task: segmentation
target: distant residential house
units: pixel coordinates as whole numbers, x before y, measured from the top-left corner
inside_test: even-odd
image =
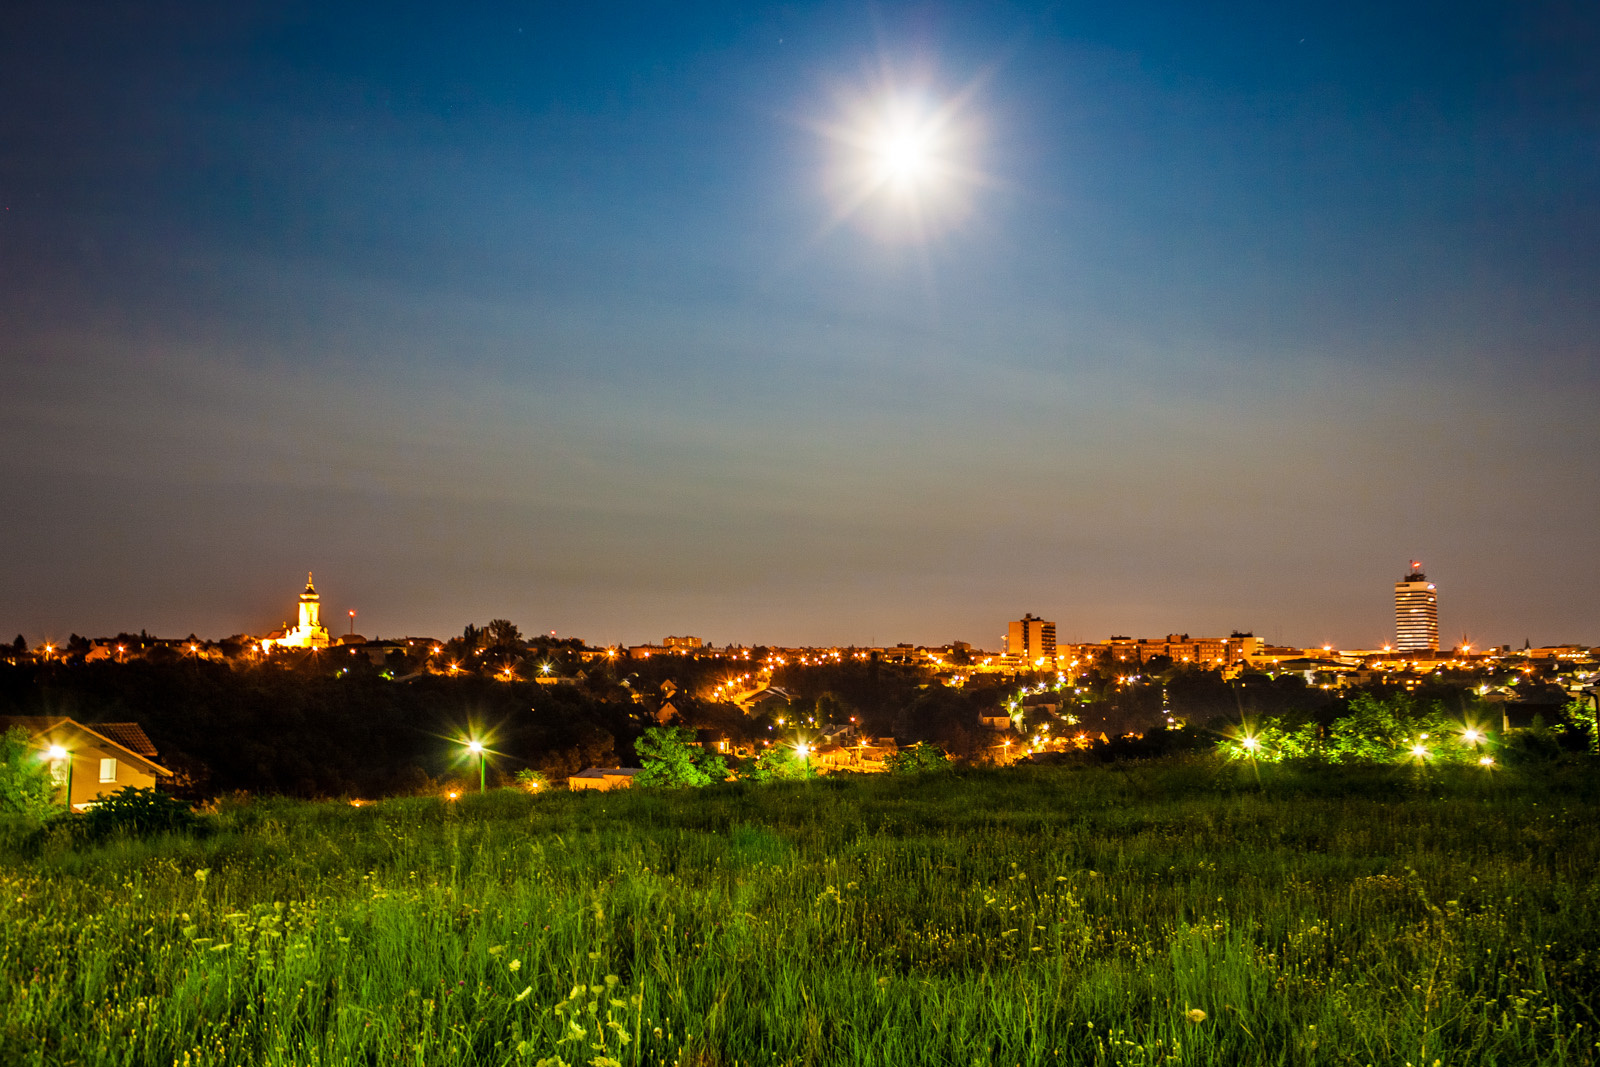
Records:
[[[642,768],[589,768],[567,779],[568,788],[574,790],[586,789],[606,791],[631,787],[634,776],[642,772]]]
[[[123,662],[131,658],[142,658],[142,647],[131,650],[124,644],[114,640],[96,640],[85,656],[84,662],[91,663],[104,661]]]
[[[747,695],[736,699],[742,708],[748,713],[762,704],[771,701],[775,701],[786,704],[793,702],[793,696],[789,691],[777,686],[767,686]]]
[[[39,716],[0,716],[0,731],[22,726],[44,759],[55,748],[67,753],[64,757],[51,761],[55,779],[65,789],[70,781],[72,810],[81,811],[105,796],[124,788],[151,788],[173,773],[156,762],[157,750],[137,723],[99,723],[89,726],[65,717]]]
[[[884,770],[886,757],[899,750],[893,738],[881,738],[873,739],[858,735],[854,743],[821,743],[813,751],[811,757],[814,766],[822,773],[839,770],[847,770],[863,772],[880,772]]]

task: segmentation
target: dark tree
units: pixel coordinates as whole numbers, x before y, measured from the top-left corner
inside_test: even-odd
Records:
[[[519,628],[508,619],[492,619],[486,629],[485,633],[488,644],[499,651],[519,650],[525,645]]]

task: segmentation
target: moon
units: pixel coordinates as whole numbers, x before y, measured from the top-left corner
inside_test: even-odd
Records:
[[[938,139],[930,123],[912,114],[901,113],[888,115],[870,136],[872,167],[878,182],[905,193],[934,180],[938,167]]]
[[[920,241],[954,225],[970,212],[974,191],[987,180],[973,165],[977,123],[970,105],[974,87],[948,98],[929,88],[884,83],[865,93],[841,94],[837,116],[815,127],[832,145],[832,163],[828,183],[836,207],[824,231],[847,221],[890,241]]]

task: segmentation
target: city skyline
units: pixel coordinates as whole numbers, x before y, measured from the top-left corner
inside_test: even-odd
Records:
[[[354,606],[364,632],[449,634],[494,617],[607,643],[683,632],[791,644],[969,641],[993,648],[1025,608],[1056,621],[1062,643],[1120,633],[1253,631],[1279,643],[1374,648],[1392,638],[1395,565],[1419,556],[1441,585],[1440,644],[1600,643],[1600,420],[1600,214],[1600,15],[1555,4],[1327,8],[961,4],[549,8],[491,4],[442,9],[176,2],[151,9],[23,9],[0,41],[0,364],[0,450],[8,458],[7,521],[0,524],[0,624],[9,633],[240,633],[284,622],[283,589],[309,568],[323,577],[334,630]]]
[[[1279,635],[1239,627],[1213,632],[1191,627],[1155,627],[1144,632],[1133,628],[1109,628],[1098,634],[1076,634],[1058,642],[1063,646],[1161,634],[1217,638],[1243,633],[1267,644],[1300,647],[1434,652],[1465,647],[1479,650],[1514,646],[1514,642],[1493,640],[1465,631],[1458,640],[1442,640],[1437,619],[1438,587],[1421,571],[1422,561],[1410,560],[1407,574],[1393,586],[1393,624],[1388,636],[1367,643],[1284,639]],[[787,641],[741,634],[722,641],[708,640],[701,633],[691,637],[667,637],[666,643],[742,646],[769,645],[787,647],[883,647],[902,644],[933,647],[961,641],[973,647],[1028,660],[1039,657],[1052,658],[1057,644],[1057,623],[1027,612],[1022,619],[1006,622],[1006,632],[993,644],[956,635],[903,642],[899,634],[880,641],[875,635],[867,640],[818,639]],[[192,626],[187,632],[208,641],[240,635],[287,647],[336,645],[343,634],[330,631],[320,620],[321,598],[308,571],[305,587],[297,598],[296,622],[287,613],[282,624],[203,634]],[[659,641],[659,634],[629,634],[625,639],[594,639],[581,633],[533,629],[528,634],[581,639],[591,646],[650,646]],[[448,639],[458,631],[451,625],[442,629],[403,627],[371,632],[371,639],[421,638]],[[1538,641],[1525,636],[1523,643],[1537,648],[1586,643],[1564,640]],[[50,631],[34,644],[64,645],[67,633]],[[340,608],[348,620],[350,636],[369,637],[355,632],[357,608]],[[81,636],[104,640],[113,632],[88,631]],[[473,625],[487,621],[487,617],[461,624]],[[149,636],[171,638],[171,634],[153,633]],[[121,627],[115,632],[132,632],[131,627]]]

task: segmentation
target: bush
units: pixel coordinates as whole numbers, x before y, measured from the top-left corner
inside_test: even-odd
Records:
[[[56,806],[56,786],[52,778],[49,765],[40,758],[40,752],[31,743],[27,731],[18,726],[0,734],[0,814],[18,815],[30,820],[44,819]]]
[[[900,750],[885,758],[885,767],[892,775],[913,775],[942,772],[951,769],[947,754],[938,746],[925,741]]]
[[[1501,757],[1507,765],[1526,767],[1555,762],[1562,759],[1568,754],[1564,743],[1566,732],[1560,724],[1554,727],[1547,726],[1541,716],[1535,716],[1531,727],[1511,731],[1504,736],[1501,748]]]
[[[534,768],[525,768],[520,770],[515,774],[514,779],[518,787],[527,793],[539,793],[549,791],[550,787],[549,777],[542,771]]]
[[[177,833],[193,831],[202,822],[187,803],[151,788],[143,789],[130,787],[119,790],[101,799],[83,815],[81,824],[83,835],[89,839],[94,840],[119,834],[130,836],[145,836],[163,833]]]
[[[817,777],[816,768],[807,760],[799,757],[794,748],[786,744],[771,745],[753,759],[742,762],[736,772],[739,779],[758,782],[785,780],[807,780]]]
[[[652,727],[634,744],[643,770],[633,778],[634,785],[640,787],[701,787],[726,780],[728,774],[725,761],[720,755],[706,751],[695,743],[693,731],[671,727]]]

